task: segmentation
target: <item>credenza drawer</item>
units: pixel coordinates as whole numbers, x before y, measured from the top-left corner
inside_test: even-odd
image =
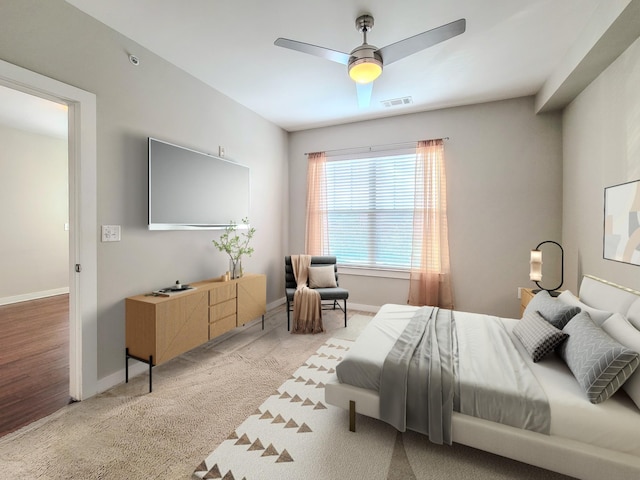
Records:
[[[217,321],[222,318],[227,316],[236,314],[236,299],[232,297],[232,299],[210,306],[210,312],[209,321],[212,322]]]
[[[212,339],[220,335],[236,328],[236,316],[234,312],[233,314],[215,321],[211,322],[209,325],[209,338]]]
[[[236,282],[229,282],[219,285],[217,285],[209,291],[209,305],[215,305],[228,300],[236,298]]]

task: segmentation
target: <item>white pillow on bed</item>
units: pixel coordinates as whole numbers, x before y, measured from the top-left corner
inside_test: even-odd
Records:
[[[336,288],[337,286],[335,275],[334,265],[328,265],[326,266],[310,266],[308,270],[308,282],[310,288]]]
[[[621,344],[634,351],[640,352],[640,332],[632,325],[619,313],[615,313],[602,324],[602,329]],[[622,388],[632,399],[640,409],[640,370],[636,370],[627,380],[623,385]]]
[[[596,309],[587,305],[579,300],[573,293],[568,290],[565,290],[556,298],[568,305],[577,306],[583,311],[588,312],[591,318],[597,325],[601,326],[605,320],[611,316],[613,312]]]
[[[635,371],[640,361],[638,352],[631,350],[614,339],[601,328],[597,326],[586,312],[579,312],[562,330],[570,336],[559,347],[560,355],[570,369],[583,390],[585,391],[590,402],[596,404],[604,401],[616,392]]]
[[[640,298],[639,298],[633,302],[629,308],[626,314],[628,320],[636,329],[640,330]]]

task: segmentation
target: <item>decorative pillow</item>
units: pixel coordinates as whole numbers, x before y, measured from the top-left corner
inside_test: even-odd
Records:
[[[337,287],[334,268],[334,265],[327,265],[325,266],[310,266],[308,273],[308,282],[310,288],[333,288]]]
[[[631,375],[640,363],[639,354],[625,347],[611,337],[595,324],[587,312],[580,312],[562,330],[570,336],[559,346],[559,353],[588,397],[591,403],[601,403],[615,393]]]
[[[556,298],[568,305],[575,306],[579,307],[581,311],[586,311],[594,322],[599,326],[601,326],[605,320],[609,318],[613,313],[608,311],[596,309],[587,305],[579,300],[573,293],[568,290],[565,290]]]
[[[527,306],[524,313],[539,312],[542,317],[556,328],[562,330],[567,323],[580,311],[580,307],[568,305],[551,296],[547,291],[541,289],[531,300]]]
[[[640,352],[640,332],[619,313],[615,313],[607,320],[602,324],[602,329],[618,342],[633,351]],[[640,409],[640,368],[631,375],[623,385],[622,388]]]
[[[513,328],[513,333],[520,341],[535,363],[552,351],[566,339],[568,335],[562,331],[556,328],[548,322],[537,312],[530,312],[525,314],[521,321]]]
[[[632,303],[628,310],[626,314],[627,319],[636,329],[640,330],[640,298]]]

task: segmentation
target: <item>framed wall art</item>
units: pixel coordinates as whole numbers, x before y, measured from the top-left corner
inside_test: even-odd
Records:
[[[640,179],[622,184],[604,188],[604,220],[603,255],[605,259],[636,265],[640,265]]]

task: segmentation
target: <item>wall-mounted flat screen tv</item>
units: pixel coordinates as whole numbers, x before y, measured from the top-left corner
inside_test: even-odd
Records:
[[[240,225],[243,218],[249,218],[250,182],[250,167],[238,163],[161,141],[150,137],[148,141],[148,178],[149,182],[148,225],[149,230],[222,229],[234,222]]]

